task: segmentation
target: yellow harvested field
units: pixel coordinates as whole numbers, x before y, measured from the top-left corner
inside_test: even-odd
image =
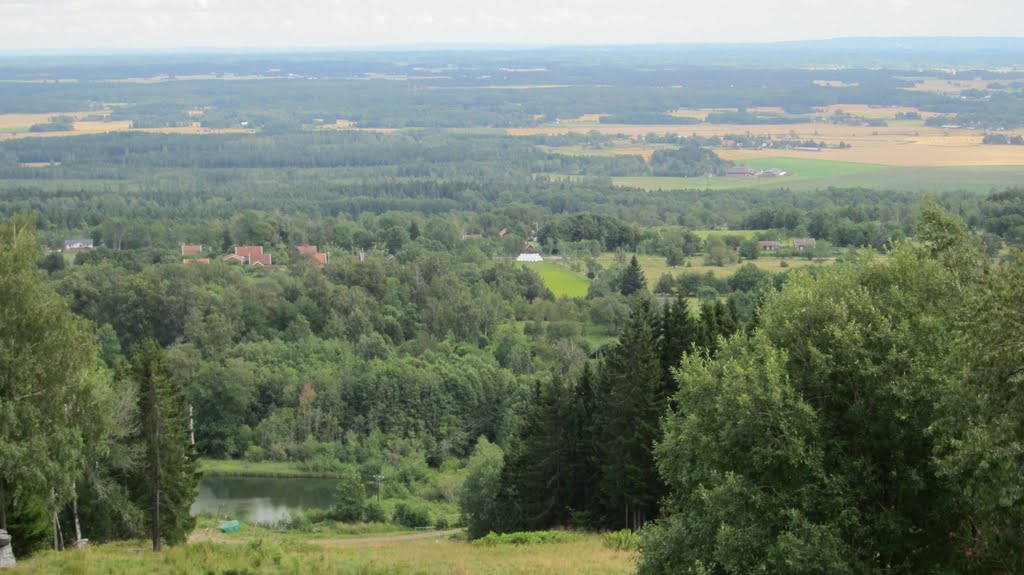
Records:
[[[883,107],[860,104],[836,104],[827,106],[821,108],[826,114],[831,114],[838,110],[853,115],[869,118],[874,118],[892,120],[897,113],[904,113],[917,112],[924,119],[937,115],[936,113],[924,112],[914,107],[900,106],[887,106]]]
[[[54,113],[32,114],[0,114],[0,130],[9,129],[28,129],[31,125],[49,122],[50,118],[57,116],[70,116],[79,119],[96,112],[56,112]]]
[[[823,123],[806,123],[786,125],[730,125],[708,124],[686,125],[612,125],[602,124],[581,126],[563,122],[559,124],[506,130],[512,135],[557,134],[595,130],[605,134],[623,134],[636,138],[650,133],[663,134],[695,135],[707,137],[746,133],[784,138],[810,139],[832,145],[844,142],[852,146],[848,149],[823,149],[817,152],[790,150],[749,150],[721,149],[716,151],[725,159],[742,160],[767,156],[813,159],[907,167],[963,166],[1024,166],[1024,146],[1002,146],[982,145],[983,130],[954,130],[925,126],[919,122],[909,125],[892,125],[884,127],[849,126]],[[912,111],[911,107],[878,109],[850,106],[837,106],[850,113]],[[643,153],[644,147],[625,147],[621,153]]]

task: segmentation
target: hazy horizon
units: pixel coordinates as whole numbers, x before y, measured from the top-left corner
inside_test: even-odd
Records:
[[[829,0],[722,0],[712,3],[687,1],[637,0],[627,4],[610,0],[547,2],[535,0],[507,3],[448,0],[425,3],[397,0],[384,4],[355,0],[314,0],[279,4],[264,0],[0,0],[0,50],[22,53],[84,51],[96,52],[236,50],[251,51],[284,50],[503,48],[536,48],[558,46],[676,44],[749,44],[855,38],[1020,38],[1020,30],[1013,16],[1018,5],[1012,0],[980,0],[969,4],[951,0],[864,0],[860,2]]]

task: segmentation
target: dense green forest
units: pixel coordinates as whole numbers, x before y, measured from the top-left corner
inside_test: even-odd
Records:
[[[1019,443],[1020,246],[1024,246],[1024,192],[1011,184],[984,194],[848,187],[797,192],[779,185],[717,190],[698,185],[733,166],[710,149],[711,138],[650,134],[633,141],[656,146],[650,154],[587,154],[618,139],[600,133],[512,136],[501,130],[603,112],[602,123],[665,120],[677,108],[737,108],[706,120],[780,124],[834,102],[911,106],[980,128],[1017,127],[1024,108],[1017,72],[966,71],[995,85],[971,95],[905,91],[919,73],[897,69],[701,65],[658,52],[641,71],[634,52],[610,54],[606,65],[590,66],[573,50],[555,53],[413,54],[402,65],[376,53],[349,60],[326,56],[99,59],[84,67],[58,60],[0,61],[0,113],[99,112],[140,127],[190,126],[198,109],[203,128],[253,128],[235,133],[160,134],[136,131],[64,136],[64,117],[0,142],[0,525],[14,532],[19,557],[77,535],[81,523],[94,543],[149,536],[156,547],[184,542],[195,523],[188,510],[197,486],[196,458],[285,463],[356,485],[387,474],[387,494],[407,495],[437,470],[460,470],[462,523],[471,536],[557,527],[639,530],[641,573],[861,573],[1016,572],[1024,568]],[[561,296],[543,268],[514,261],[524,251],[582,282],[580,297]],[[613,183],[621,176],[692,178],[693,189],[646,191]],[[381,515],[356,496],[323,516],[351,520]],[[235,256],[238,246],[256,246],[273,258],[258,265]],[[391,131],[318,129],[339,119]],[[182,77],[150,84],[107,80],[159,75]],[[649,278],[639,261],[664,263],[665,275]],[[206,79],[211,71],[263,79]],[[754,106],[779,106],[782,113],[749,112]],[[65,246],[88,238],[93,248]]]

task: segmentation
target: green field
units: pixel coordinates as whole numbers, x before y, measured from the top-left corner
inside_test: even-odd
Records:
[[[223,460],[202,458],[198,461],[200,470],[204,475],[218,476],[271,477],[280,478],[284,477],[307,478],[332,478],[339,477],[338,473],[311,472],[303,469],[299,463],[291,462],[262,461],[258,462],[235,460]]]
[[[195,573],[226,574],[284,574],[317,572],[343,575],[438,574],[469,573],[483,575],[525,574],[551,575],[564,574],[624,575],[635,571],[635,553],[605,548],[600,535],[586,535],[568,542],[525,545],[504,544],[485,546],[428,534],[426,538],[414,540],[387,537],[350,541],[322,539],[301,542],[272,536],[252,538],[239,535],[165,549],[158,555],[149,550],[146,542],[138,541],[92,546],[85,549],[60,552],[45,552],[19,563],[9,571],[11,575],[90,574],[151,575]]]
[[[613,183],[619,186],[640,188],[651,191],[658,190],[708,189],[712,190],[764,188],[787,188],[800,191],[810,191],[831,187],[865,187],[877,189],[894,189],[918,191],[954,191],[985,192],[1019,184],[1024,178],[1024,167],[1011,166],[957,167],[892,167],[882,165],[807,159],[766,157],[736,162],[757,169],[781,168],[792,175],[778,178],[732,178],[623,177],[613,178]]]
[[[524,263],[523,265],[537,272],[542,278],[545,284],[553,293],[557,297],[564,297],[576,298],[586,296],[590,281],[584,276],[554,262],[545,261],[534,263]]]
[[[614,183],[621,186],[636,187],[648,190],[669,189],[731,189],[795,187],[794,184],[813,187],[832,185],[829,181],[839,178],[859,177],[868,174],[893,170],[889,167],[881,165],[794,158],[779,158],[768,157],[741,161],[736,163],[760,170],[778,168],[787,171],[790,175],[777,178],[736,178],[714,177],[709,178],[647,177],[625,177],[613,178]]]

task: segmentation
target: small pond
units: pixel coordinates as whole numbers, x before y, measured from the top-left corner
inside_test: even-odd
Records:
[[[293,516],[312,508],[328,508],[337,482],[331,479],[243,477],[231,476],[204,476],[200,482],[198,496],[191,509],[192,514],[205,513],[215,514],[219,518],[237,519],[248,522],[273,522]]]

